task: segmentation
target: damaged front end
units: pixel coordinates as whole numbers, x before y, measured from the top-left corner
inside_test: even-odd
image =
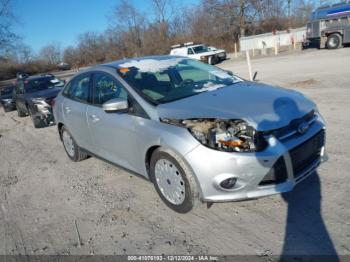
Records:
[[[211,119],[190,119],[182,120],[161,118],[161,122],[174,125],[180,126],[188,129],[191,134],[203,145],[215,150],[227,152],[256,152],[264,150],[267,145],[262,133],[257,131],[251,126],[242,120]]]
[[[50,126],[55,124],[54,118],[52,110],[52,106],[54,101],[54,98],[34,98],[32,99],[33,105],[33,107],[30,113],[31,116],[33,120],[35,127],[41,127]]]

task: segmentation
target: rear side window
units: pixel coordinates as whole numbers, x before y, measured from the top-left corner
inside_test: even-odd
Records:
[[[193,48],[188,48],[188,54],[194,54],[193,50],[191,49]]]
[[[93,97],[93,103],[97,105],[101,105],[108,101],[112,99],[118,98],[122,98],[127,99],[128,96],[126,91],[122,85],[118,82],[111,76],[105,73],[95,73],[95,87]]]
[[[67,92],[69,97],[74,100],[81,102],[87,103],[89,98],[90,80],[90,75],[88,74],[89,75],[84,75],[80,76],[75,79],[68,86],[67,84],[68,89],[65,88],[64,92]]]

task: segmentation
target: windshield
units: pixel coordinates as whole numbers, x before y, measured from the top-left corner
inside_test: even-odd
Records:
[[[64,86],[64,82],[54,77],[47,77],[43,78],[40,78],[32,80],[25,81],[26,86],[25,87],[27,93],[31,93],[39,91],[48,89],[55,88],[59,87],[60,88]]]
[[[204,92],[215,90],[222,87],[228,86],[241,81],[238,77],[231,75],[227,72],[221,69],[195,60],[183,58],[171,58],[167,59],[151,59],[133,60],[120,65],[117,71],[122,78],[140,94],[147,100],[156,104],[169,102],[177,100]]]
[[[196,54],[201,53],[208,52],[211,50],[207,49],[209,48],[203,45],[198,46],[192,47],[194,51]]]

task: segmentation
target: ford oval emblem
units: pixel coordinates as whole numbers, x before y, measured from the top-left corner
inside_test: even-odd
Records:
[[[301,123],[298,127],[298,130],[297,128],[298,133],[303,134],[309,129],[309,124],[306,122]]]

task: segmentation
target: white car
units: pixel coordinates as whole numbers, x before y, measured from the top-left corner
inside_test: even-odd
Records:
[[[214,47],[208,47],[204,44],[200,44],[194,45],[192,41],[183,45],[178,44],[171,47],[170,55],[179,56],[183,56],[191,58],[205,62],[209,64],[215,64],[221,61],[226,59],[226,51],[222,49],[218,49]]]

